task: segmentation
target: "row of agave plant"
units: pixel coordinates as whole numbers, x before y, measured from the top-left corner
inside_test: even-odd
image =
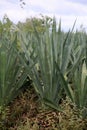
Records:
[[[57,30],[57,26],[56,21],[54,18],[53,21],[51,29],[50,30],[47,24],[46,27],[46,31],[43,33],[38,33],[34,25],[33,24],[35,32],[31,34],[22,31],[20,27],[15,27],[15,30],[11,31],[10,35],[11,36],[7,37],[7,34],[2,35],[0,39],[0,106],[2,107],[8,105],[19,93],[23,84],[27,77],[28,76],[32,79],[34,87],[42,103],[53,108],[61,111],[60,107],[59,102],[62,97],[63,90],[74,104],[75,104],[77,108],[84,109],[86,110],[87,106],[87,42],[87,38],[86,33],[77,31],[73,33],[73,28],[66,33],[62,32],[61,29],[61,21]],[[86,111],[85,114],[86,116]]]

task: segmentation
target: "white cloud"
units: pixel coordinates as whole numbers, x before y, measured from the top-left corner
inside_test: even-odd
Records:
[[[79,2],[76,0],[24,0],[26,4],[25,6],[24,4],[24,8],[23,10],[20,6],[20,4],[19,0],[2,0],[4,1],[0,1],[0,18],[1,18],[5,15],[3,14],[7,14],[10,19],[15,22],[20,21],[18,20],[23,21],[27,18],[33,16],[39,16],[39,14],[47,15],[53,17],[54,15],[57,19],[58,21],[61,17],[62,25],[62,27],[65,29],[71,28],[73,25],[76,18],[77,18],[76,27],[78,27],[82,24],[85,26],[83,27],[87,27],[87,22],[86,24],[87,18],[87,3],[86,0],[83,0],[83,4],[82,5],[82,0],[79,0]],[[84,4],[85,2],[86,4]]]
[[[71,2],[83,4],[87,4],[87,0],[68,0],[66,1],[71,1]]]
[[[62,14],[73,15],[71,14],[76,15],[77,14],[78,15],[82,15],[87,14],[87,6],[85,5],[83,5],[79,3],[72,2],[72,0],[71,1],[67,0],[60,0],[62,1],[56,0],[36,0],[38,1],[33,0],[29,2],[29,0],[25,0],[27,5],[31,8],[34,7],[38,7],[39,9],[39,7],[45,10],[50,13],[55,13],[56,15],[56,13],[61,15]]]

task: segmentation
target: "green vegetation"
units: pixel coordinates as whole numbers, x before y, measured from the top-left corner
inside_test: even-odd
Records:
[[[45,120],[46,120],[45,129],[48,121],[50,125],[48,129],[71,130],[82,130],[87,128],[86,124],[87,124],[87,81],[87,34],[83,30],[79,32],[77,29],[74,33],[74,27],[66,33],[61,30],[61,21],[59,21],[59,25],[57,25],[55,18],[52,19],[48,17],[36,18],[27,19],[25,23],[20,23],[20,22],[16,25],[9,20],[6,15],[0,23],[0,116],[1,114],[0,120],[1,128],[2,130],[6,129],[11,129],[11,125],[13,127],[17,125],[17,130],[22,130],[32,129],[38,130],[44,128],[39,128],[40,126],[38,115],[43,115],[40,113],[44,113],[46,115]],[[34,113],[36,117],[37,121],[31,118],[30,110],[36,111]],[[23,119],[26,122],[21,124],[20,117],[22,117],[25,112],[27,120]],[[20,124],[15,124],[13,120],[17,120]],[[80,128],[78,122],[82,122]],[[50,116],[52,116],[53,120],[50,120]],[[42,116],[43,123],[44,116]],[[11,106],[13,105],[13,111]],[[29,118],[27,117],[29,112]],[[29,83],[32,81],[32,84]],[[17,107],[17,103],[19,104]],[[54,115],[51,113],[55,113]]]

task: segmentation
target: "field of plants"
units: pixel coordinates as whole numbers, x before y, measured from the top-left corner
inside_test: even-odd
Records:
[[[78,30],[74,31],[75,22],[71,29],[67,32],[64,32],[61,28],[61,19],[57,25],[55,17],[52,19],[48,17],[36,18],[27,19],[25,23],[21,23],[15,24],[12,23],[6,15],[1,22],[0,20],[0,130],[87,130],[87,34],[83,29],[79,31]]]

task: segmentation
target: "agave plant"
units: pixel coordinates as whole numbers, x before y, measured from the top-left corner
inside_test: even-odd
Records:
[[[84,117],[87,116],[87,93],[86,95],[87,91],[87,85],[86,87],[87,81],[87,68],[86,63],[87,59],[87,55],[86,55],[87,50],[86,46],[87,48],[86,38],[86,34],[82,32],[76,32],[74,35],[74,39],[73,41],[74,43],[71,50],[70,59],[70,63],[69,68],[71,68],[69,72],[68,78],[70,79],[68,80],[71,80],[69,84],[67,85],[69,86],[66,85],[65,91],[66,89],[67,97],[68,95],[70,99],[74,102],[77,107],[78,108],[82,110],[84,109],[86,111],[82,112],[84,113],[83,115]],[[67,89],[70,93],[70,96],[67,92]]]
[[[40,95],[43,101],[44,99],[45,101],[45,103],[48,104],[53,107],[57,108],[59,106],[57,105],[61,97],[61,94],[62,86],[65,90],[67,95],[79,108],[83,108],[84,107],[87,105],[86,100],[86,94],[87,90],[86,83],[87,82],[86,73],[84,73],[84,68],[86,72],[86,61],[84,64],[84,59],[86,60],[87,55],[86,44],[86,37],[83,33],[79,32],[73,33],[73,31],[74,25],[72,29],[72,30],[68,32],[66,36],[65,36],[63,32],[61,32],[61,21],[59,25],[58,31],[56,30],[57,28],[55,19],[54,18],[52,29],[52,33],[47,27],[47,30],[43,36],[39,35],[36,30],[37,44],[37,52],[36,52],[38,56],[38,64],[40,68],[40,77],[38,73],[38,72],[34,67],[33,72],[33,77],[32,77],[34,81],[36,89]],[[67,83],[68,79],[69,77],[70,79],[72,83],[73,87],[70,86],[72,85]],[[67,76],[67,75],[69,76],[68,78]]]
[[[81,33],[75,32],[77,33],[73,33],[73,31],[74,25],[72,29],[72,30],[67,33],[62,32],[61,29],[61,20],[59,24],[58,31],[57,29],[57,25],[55,19],[53,21],[52,28],[49,29],[48,24],[46,27],[46,32],[45,32],[42,34],[38,33],[34,25],[35,32],[35,36],[33,33],[32,35],[28,33],[21,33],[23,34],[21,40],[21,48],[23,53],[24,51],[24,55],[25,59],[31,61],[31,62],[34,66],[30,73],[29,71],[29,76],[33,79],[34,85],[36,91],[39,95],[41,99],[41,101],[50,106],[56,109],[58,109],[58,105],[61,98],[61,92],[63,87],[67,95],[77,106],[79,104],[77,104],[80,100],[75,96],[77,95],[76,93],[81,87],[77,83],[75,78],[79,77],[78,76],[78,74],[83,77],[84,73],[83,72],[84,65],[81,65],[82,69],[78,67],[86,57],[87,50],[86,52],[85,47],[84,35]],[[74,85],[75,89],[72,88],[70,84],[67,83],[69,77],[71,81]],[[78,68],[82,71],[78,73]],[[80,97],[80,93],[78,91],[78,93]],[[81,78],[77,80],[79,80],[78,83],[81,79]],[[83,98],[82,98],[83,100],[85,99]]]
[[[23,66],[23,62],[20,57],[18,52],[17,51],[16,45],[17,43],[17,38],[15,35],[15,39],[12,41],[6,39],[5,41],[4,36],[0,41],[0,106],[2,106],[6,105],[14,99],[12,98],[15,98],[18,94],[22,85],[25,80],[27,76],[27,69]]]
[[[73,77],[74,81],[73,84],[74,82],[73,86],[74,84],[74,91],[73,92],[75,104],[80,108],[83,108],[87,106],[87,85],[86,87],[87,81],[87,70],[86,66],[85,61],[83,63],[79,65],[79,67],[75,70],[74,75],[74,79]]]
[[[58,109],[58,105],[61,98],[61,92],[64,85],[66,90],[70,97],[71,95],[71,94],[68,87],[66,80],[66,78],[65,78],[67,74],[68,65],[70,61],[70,55],[73,44],[73,42],[71,42],[72,37],[68,37],[72,34],[70,32],[65,36],[63,32],[61,30],[61,21],[59,25],[58,31],[56,30],[57,28],[56,22],[54,18],[53,23],[51,30],[49,28],[47,24],[46,28],[46,32],[43,35],[38,33],[34,25],[35,32],[35,36],[36,38],[34,44],[36,44],[35,53],[37,57],[37,66],[34,66],[32,70],[30,75],[33,80],[35,89],[40,96],[41,100],[46,104],[56,109]],[[37,67],[38,65],[38,67],[40,71],[38,71]],[[67,60],[66,58],[67,56]]]

